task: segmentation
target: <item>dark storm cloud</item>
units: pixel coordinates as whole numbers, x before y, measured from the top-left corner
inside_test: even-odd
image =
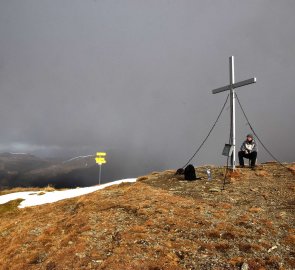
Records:
[[[92,153],[98,150],[109,150],[118,161],[123,159],[128,168],[139,166],[158,169],[181,166],[192,153],[206,135],[215,119],[227,94],[211,95],[211,89],[228,84],[228,57],[234,54],[236,58],[236,81],[256,76],[258,83],[239,90],[238,94],[257,132],[279,159],[289,161],[294,160],[294,147],[292,141],[295,129],[291,121],[295,116],[293,79],[295,72],[295,58],[294,49],[295,1],[79,1],[0,1],[0,121],[1,125],[0,150],[29,151],[46,154],[68,154]],[[224,159],[220,154],[228,136],[228,124],[229,112],[227,109],[216,129],[195,163],[223,163]],[[238,110],[237,139],[238,145],[250,130]],[[261,150],[260,161],[270,158]]]

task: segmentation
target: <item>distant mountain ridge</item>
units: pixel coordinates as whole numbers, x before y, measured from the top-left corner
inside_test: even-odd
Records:
[[[31,154],[23,153],[12,153],[6,152],[0,154],[0,170],[4,170],[20,172],[22,173],[28,171],[39,168],[47,167],[50,163],[48,160],[42,159],[35,156]]]
[[[28,153],[12,153],[7,152],[3,153],[0,153],[0,189],[9,188],[19,186],[23,187],[34,186],[38,186],[42,187],[50,184],[59,187],[68,187],[83,186],[95,184],[98,178],[98,169],[95,163],[94,155],[80,156],[74,157],[64,161],[40,158]]]

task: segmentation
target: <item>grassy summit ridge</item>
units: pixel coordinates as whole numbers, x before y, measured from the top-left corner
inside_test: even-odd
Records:
[[[295,239],[294,216],[295,204],[294,195],[295,189],[294,174],[295,164],[289,164],[290,172],[276,163],[260,164],[258,170],[240,169],[230,176],[224,190],[221,190],[224,172],[224,168],[211,166],[213,181],[208,182],[205,177],[205,167],[196,168],[197,172],[204,179],[191,182],[183,181],[182,176],[174,176],[175,171],[156,172],[138,179],[137,183],[114,186],[83,196],[46,205],[13,210],[0,213],[0,269],[140,269],[154,270],[159,269],[239,269],[247,263],[248,269],[295,269]]]

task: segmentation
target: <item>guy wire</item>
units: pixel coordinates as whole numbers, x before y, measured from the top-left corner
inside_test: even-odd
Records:
[[[196,155],[202,147],[210,135],[217,123],[224,109],[229,97],[229,94],[228,94],[220,112],[216,120],[210,130],[208,134],[198,148],[192,156],[188,161],[182,168],[186,167],[190,162]]]
[[[267,148],[262,142],[254,130],[251,124],[250,123],[248,118],[243,108],[237,95],[237,93],[235,93],[237,99],[240,107],[247,122],[251,130],[258,140],[263,147],[269,155],[283,167],[289,170],[290,170],[289,168],[281,163]]]

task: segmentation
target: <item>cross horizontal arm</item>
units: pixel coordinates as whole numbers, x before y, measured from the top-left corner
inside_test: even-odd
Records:
[[[230,85],[229,85],[222,87],[212,90],[213,95],[214,94],[228,90],[230,90]]]
[[[255,77],[250,79],[249,79],[239,82],[233,84],[233,88],[237,88],[243,86],[254,83],[256,83],[256,79]]]
[[[249,79],[239,82],[232,84],[232,86],[233,89],[243,86],[254,83],[256,83],[256,79],[255,77],[250,79]],[[228,90],[230,90],[231,86],[231,85],[227,85],[227,86],[222,87],[212,90],[213,95],[214,94],[222,92]]]

